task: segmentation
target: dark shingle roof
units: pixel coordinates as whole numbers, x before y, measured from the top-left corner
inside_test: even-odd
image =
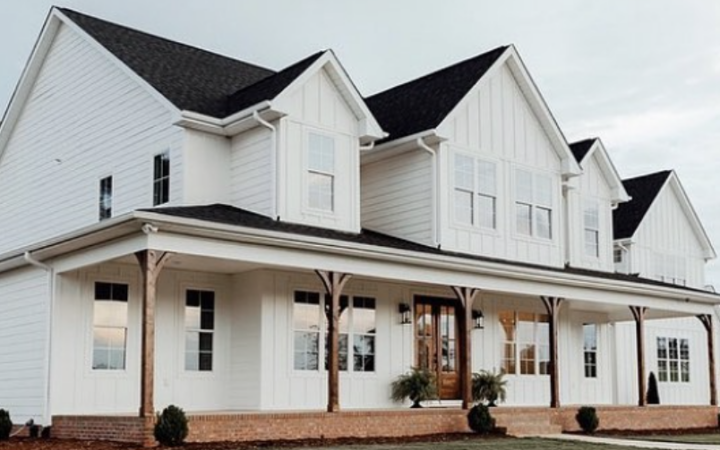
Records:
[[[659,172],[624,180],[623,184],[628,194],[631,198],[630,202],[621,203],[613,213],[613,217],[614,239],[622,239],[632,237],[640,225],[643,219],[663,186],[673,171],[662,171]]]
[[[698,292],[707,292],[665,283],[632,275],[597,271],[571,267],[560,268],[540,265],[447,251],[364,229],[359,233],[352,233],[305,225],[295,224],[279,221],[245,210],[222,204],[212,205],[154,208],[141,211],[191,219],[286,233],[316,237],[334,240],[423,253],[449,256],[461,258],[557,272],[568,273],[597,278],[617,280]]]
[[[595,138],[591,138],[569,144],[571,150],[577,162],[580,163],[585,157],[597,139]]]
[[[388,140],[393,140],[437,127],[504,52],[509,47],[503,46],[414,80],[366,98],[366,103],[384,130],[390,134]]]
[[[278,94],[313,61],[322,53],[316,54],[277,73],[272,70],[135,30],[64,8],[57,8],[178,108],[221,118],[261,101],[271,99]]]

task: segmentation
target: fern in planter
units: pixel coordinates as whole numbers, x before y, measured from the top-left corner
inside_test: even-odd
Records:
[[[474,402],[488,402],[488,406],[492,407],[496,406],[496,401],[505,402],[507,393],[506,390],[507,380],[504,379],[504,374],[501,372],[483,370],[478,373],[473,373],[472,386],[472,394]]]
[[[413,368],[410,372],[399,376],[391,385],[392,388],[391,399],[396,402],[402,402],[409,398],[413,403],[411,408],[421,408],[420,402],[437,398],[437,389],[435,377],[431,372],[425,369],[417,368]]]

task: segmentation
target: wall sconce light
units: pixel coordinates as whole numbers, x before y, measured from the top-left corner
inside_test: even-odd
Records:
[[[472,318],[474,325],[474,329],[484,329],[484,315],[482,311],[480,310],[472,310]]]
[[[400,303],[399,305],[400,321],[401,324],[411,324],[411,308],[409,304],[405,303]]]

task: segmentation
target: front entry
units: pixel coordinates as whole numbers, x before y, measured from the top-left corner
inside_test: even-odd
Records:
[[[457,321],[455,301],[450,299],[425,297],[415,297],[415,339],[416,363],[417,367],[427,369],[435,374],[438,382],[438,392],[440,399],[460,399],[460,381],[458,358]]]

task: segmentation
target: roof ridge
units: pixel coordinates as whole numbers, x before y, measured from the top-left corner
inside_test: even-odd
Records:
[[[397,89],[405,87],[411,84],[425,80],[441,74],[444,72],[455,69],[459,66],[487,56],[495,52],[502,50],[503,52],[508,49],[512,45],[503,45],[477,55],[465,59],[447,66],[442,67],[424,75],[420,76],[384,90],[375,93],[364,98],[368,99],[380,96],[391,92]]]
[[[236,62],[271,72],[277,73],[275,70],[223,54],[186,43],[155,34],[105,19],[73,10],[65,7],[53,6],[53,8],[58,10],[64,14],[69,13],[99,21],[110,25],[126,29],[140,34],[194,50],[199,51]],[[72,20],[72,16],[68,18]]]

